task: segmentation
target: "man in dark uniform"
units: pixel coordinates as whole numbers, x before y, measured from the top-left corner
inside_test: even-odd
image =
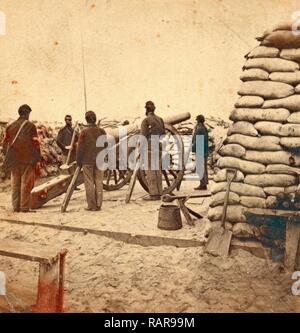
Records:
[[[198,115],[196,118],[197,123],[194,132],[192,142],[192,150],[196,155],[196,163],[202,157],[198,155],[200,154],[204,154],[203,158],[204,163],[203,168],[203,176],[200,180],[200,185],[194,189],[197,190],[207,190],[208,180],[208,172],[207,165],[209,150],[209,144],[208,133],[207,129],[205,125],[205,119],[203,115]],[[196,145],[197,141],[197,136],[203,136],[204,141],[204,145],[203,149],[202,149]],[[201,169],[201,166],[197,166],[200,167]]]
[[[154,138],[150,139],[152,135],[160,136],[165,134],[165,128],[163,119],[156,115],[155,114],[155,106],[152,101],[148,101],[145,106],[146,110],[146,117],[143,121],[141,125],[141,135],[145,136],[148,142],[148,170],[146,170],[146,173],[149,190],[149,197],[145,200],[160,200],[162,193],[162,182],[161,159],[161,151],[160,147],[155,148],[151,147],[151,142]],[[152,170],[151,165],[151,160],[155,159],[159,159],[159,170]]]
[[[65,164],[70,149],[72,150],[70,159],[69,163],[75,161],[76,157],[76,144],[78,140],[79,135],[76,131],[75,137],[75,141],[73,147],[71,147],[71,143],[73,135],[74,130],[72,126],[72,118],[69,114],[65,116],[65,121],[66,125],[62,128],[60,129],[56,140],[58,145],[62,150],[64,158],[63,164],[64,162]]]
[[[12,204],[14,212],[28,212],[30,208],[30,194],[35,182],[35,170],[36,164],[41,160],[40,147],[37,135],[37,130],[34,124],[29,121],[29,116],[32,109],[27,105],[22,105],[18,111],[20,117],[6,128],[5,139],[4,137],[3,148],[4,154],[6,155],[4,164],[7,169],[11,171]]]
[[[106,135],[105,131],[96,125],[96,115],[93,111],[89,111],[85,114],[85,118],[87,122],[86,126],[80,133],[78,142],[76,158],[78,167],[82,167],[84,177],[84,181],[86,193],[87,206],[85,209],[89,211],[94,211],[101,210],[102,203],[103,199],[103,179],[104,171],[97,168],[96,160],[97,156],[104,148],[96,146],[97,139],[102,135]]]

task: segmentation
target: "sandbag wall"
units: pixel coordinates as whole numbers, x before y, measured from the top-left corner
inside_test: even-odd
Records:
[[[230,116],[233,123],[228,131],[226,140],[219,152],[220,156],[217,163],[218,170],[214,178],[215,183],[212,189],[213,196],[208,216],[211,221],[216,222],[221,220],[223,206],[226,188],[226,168],[234,168],[238,169],[237,177],[232,184],[227,215],[227,227],[233,230],[234,236],[244,239],[254,239],[262,241],[268,245],[282,247],[284,234],[281,230],[270,230],[269,225],[265,224],[259,226],[246,223],[245,212],[250,208],[274,208],[276,197],[279,193],[294,193],[297,189],[298,179],[295,173],[295,168],[300,170],[300,69],[300,36],[292,34],[292,22],[287,22],[279,25],[265,32],[262,37],[257,38],[261,44],[245,56],[246,60],[241,77],[242,83],[238,91],[239,97]]]

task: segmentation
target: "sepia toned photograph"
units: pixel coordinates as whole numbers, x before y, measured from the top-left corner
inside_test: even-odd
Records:
[[[90,313],[113,315],[103,323],[103,328],[124,328],[135,330],[143,326],[151,328],[196,327],[198,314],[223,313],[300,313],[300,1],[292,0],[1,0],[0,6],[0,317],[12,313],[33,314]],[[116,319],[113,314],[166,314],[146,322]]]

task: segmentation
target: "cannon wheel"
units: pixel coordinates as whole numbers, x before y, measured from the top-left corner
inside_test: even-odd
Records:
[[[183,167],[184,163],[184,145],[182,139],[179,134],[177,130],[171,125],[165,124],[166,133],[170,136],[175,134],[177,139],[173,144],[172,148],[170,144],[166,149],[170,151],[170,158],[171,162],[168,170],[163,170],[163,194],[172,193],[175,189],[179,190],[184,174],[184,168],[181,170],[176,170],[174,167],[176,163],[176,160],[180,162]],[[141,185],[145,190],[145,191],[149,192],[146,174],[145,170],[139,170],[137,176],[139,181]],[[175,146],[175,152],[169,150],[173,150]]]
[[[117,170],[109,170],[105,171],[105,178],[103,184],[103,186],[104,190],[109,191],[119,190],[129,182],[133,172],[130,170],[121,170],[115,169]]]

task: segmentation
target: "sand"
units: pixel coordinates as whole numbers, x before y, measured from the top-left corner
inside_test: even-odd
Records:
[[[204,253],[202,242],[207,234],[209,227],[207,219],[196,221],[196,227],[189,227],[183,219],[183,229],[176,231],[162,231],[157,228],[157,212],[160,202],[145,202],[138,198],[145,193],[138,187],[133,196],[134,201],[127,206],[123,203],[125,190],[104,193],[104,203],[102,212],[85,212],[84,190],[77,191],[72,199],[68,213],[62,215],[59,211],[63,197],[57,198],[35,213],[17,214],[8,212],[10,192],[0,193],[1,204],[0,211],[1,217],[26,222],[22,224],[0,221],[1,238],[16,240],[59,248],[67,248],[65,292],[65,308],[67,312],[300,312],[300,298],[292,295],[291,288],[292,284],[291,273],[284,270],[281,264],[268,261],[241,250],[232,250],[228,258],[213,257]],[[0,257],[0,270],[5,272],[8,282],[7,288],[12,305],[19,311],[30,311],[27,305],[34,303],[38,273],[38,264],[16,259]],[[144,246],[131,243],[130,237],[120,241],[114,236],[126,232],[132,235],[140,234],[161,238],[161,246],[153,246],[151,241],[145,241]],[[66,231],[54,227],[65,224],[106,231],[111,230],[111,237],[90,233]],[[196,199],[200,202],[192,201],[189,206],[204,215],[208,207],[209,199]],[[188,242],[199,241],[182,247],[165,245],[164,239],[184,239]],[[186,181],[181,192],[191,191],[196,182]],[[3,299],[0,302],[0,311],[9,311]],[[38,226],[29,225],[32,221],[46,224]],[[21,306],[16,307],[18,299]]]

